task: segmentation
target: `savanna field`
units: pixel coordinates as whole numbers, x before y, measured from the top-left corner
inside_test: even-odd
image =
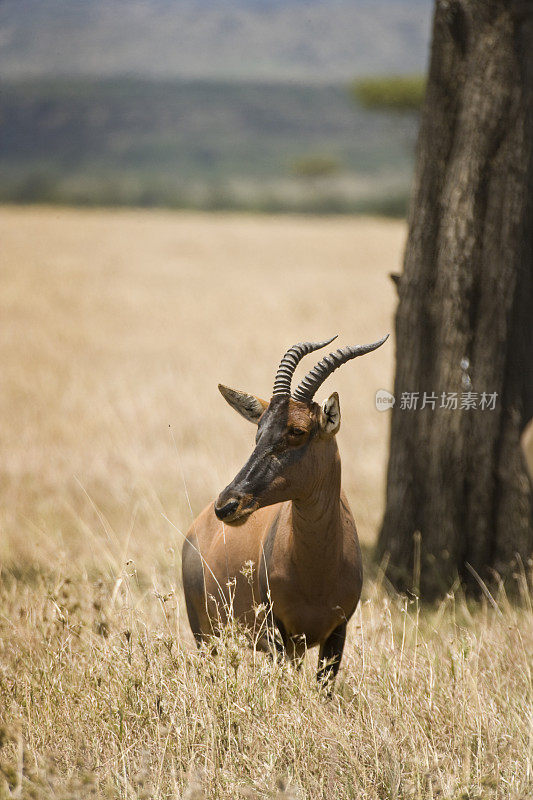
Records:
[[[253,798],[408,800],[525,800],[533,797],[533,614],[528,587],[530,565],[517,574],[518,600],[511,605],[503,591],[475,605],[465,600],[458,585],[435,607],[394,593],[380,569],[368,564],[363,600],[348,628],[348,640],[334,696],[329,700],[315,686],[316,651],[311,651],[301,672],[247,650],[240,630],[229,630],[214,657],[196,651],[188,626],[180,582],[180,545],[193,518],[233,477],[251,451],[255,430],[227,406],[216,389],[219,382],[269,398],[278,362],[289,344],[340,334],[340,344],[372,342],[393,329],[395,290],[387,273],[399,270],[406,229],[402,222],[363,218],[265,217],[141,211],[77,211],[58,208],[2,208],[0,215],[1,268],[0,511],[0,798],[166,798],[194,800]],[[374,409],[375,390],[392,388],[394,344],[389,344],[333,374],[318,398],[338,389],[343,416],[339,437],[344,482],[368,561],[383,509],[389,416]],[[298,378],[314,364],[312,355],[299,366]]]

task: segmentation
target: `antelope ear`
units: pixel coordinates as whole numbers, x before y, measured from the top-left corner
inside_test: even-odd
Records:
[[[235,390],[221,384],[217,385],[222,395],[229,405],[250,422],[257,424],[265,409],[270,404],[266,401],[247,393]]]
[[[341,421],[339,398],[337,392],[334,392],[328,399],[323,402],[320,413],[319,425],[322,433],[329,435],[335,435],[338,431],[340,427],[340,419]]]

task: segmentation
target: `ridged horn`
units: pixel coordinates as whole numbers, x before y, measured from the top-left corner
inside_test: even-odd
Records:
[[[334,336],[328,340],[316,343],[306,342],[298,343],[289,348],[283,357],[278,368],[274,382],[273,395],[290,395],[292,377],[297,366],[304,356],[326,346],[332,342],[338,336]]]
[[[324,357],[305,377],[298,386],[293,395],[294,399],[304,402],[308,402],[312,400],[316,392],[321,385],[329,376],[335,370],[348,361],[352,359],[370,352],[381,346],[388,339],[389,333],[385,337],[374,343],[366,345],[348,346],[340,349]]]

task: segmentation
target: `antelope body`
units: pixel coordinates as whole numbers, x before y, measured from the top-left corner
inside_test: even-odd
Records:
[[[306,377],[291,396],[291,377],[302,356],[334,341],[298,344],[289,349],[280,363],[271,402],[219,385],[220,392],[232,407],[257,426],[256,448],[235,478],[193,523],[184,542],[182,562],[183,580],[189,622],[198,645],[218,631],[231,614],[251,631],[259,649],[276,649],[297,662],[308,647],[319,646],[319,681],[330,681],[337,673],[342,656],[347,624],[358,603],[362,586],[362,563],[355,523],[341,485],[341,464],[335,437],[340,425],[339,397],[335,392],[320,406],[312,400],[315,392],[332,371],[346,361],[378,348],[387,337],[371,345],[343,348],[325,357]]]

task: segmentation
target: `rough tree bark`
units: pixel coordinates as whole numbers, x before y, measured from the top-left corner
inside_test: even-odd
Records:
[[[398,283],[399,303],[396,319],[397,362],[385,515],[378,542],[378,556],[389,558],[389,576],[402,589],[412,589],[421,544],[420,591],[427,598],[449,588],[458,576],[470,585],[474,578],[469,565],[484,579],[496,572],[505,577],[517,564],[517,553],[526,565],[533,551],[532,488],[520,446],[520,436],[533,411],[533,1],[492,0],[437,0],[427,92],[421,119],[415,180],[403,274]],[[417,411],[402,408],[402,393],[419,392]],[[458,410],[441,407],[443,393],[458,392]],[[495,410],[479,409],[482,393],[497,393]],[[477,393],[477,409],[460,409],[463,392]],[[435,409],[430,402],[422,409],[424,392],[436,394]]]

